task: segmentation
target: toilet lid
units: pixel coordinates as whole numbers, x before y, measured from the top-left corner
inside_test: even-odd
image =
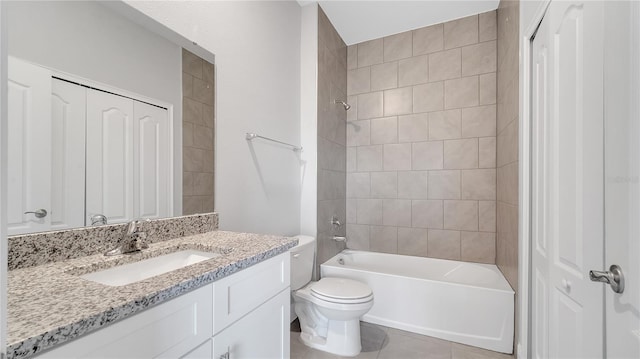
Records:
[[[369,286],[361,282],[349,279],[341,278],[323,278],[311,287],[311,292],[322,297],[343,300],[353,300],[365,298],[372,296],[372,291]]]

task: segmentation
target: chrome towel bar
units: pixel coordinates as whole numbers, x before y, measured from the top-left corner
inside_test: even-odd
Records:
[[[304,148],[302,146],[298,146],[284,142],[267,137],[259,135],[255,133],[246,133],[246,141],[250,141],[256,138],[260,138],[266,140],[278,143],[284,145],[292,147],[293,151],[297,152],[301,152]]]

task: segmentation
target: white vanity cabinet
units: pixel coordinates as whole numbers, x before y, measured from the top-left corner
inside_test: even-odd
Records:
[[[249,358],[289,358],[290,272],[290,253],[285,252],[213,283],[173,299],[42,354],[37,358],[186,358],[190,359]]]

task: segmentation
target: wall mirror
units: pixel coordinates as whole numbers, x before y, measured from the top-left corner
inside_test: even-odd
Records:
[[[6,3],[9,59],[8,64],[8,234],[12,235],[125,222],[135,219],[157,218],[213,211],[214,91],[214,55],[123,3],[106,1],[11,1]]]

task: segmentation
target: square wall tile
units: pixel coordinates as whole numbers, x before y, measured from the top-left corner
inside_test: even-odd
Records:
[[[371,93],[363,94],[359,95],[357,100],[358,104],[358,112],[357,110],[358,119],[368,119],[373,118],[382,117],[383,113],[383,92],[373,92]]]
[[[347,147],[346,150],[346,171],[349,172],[356,172],[357,170],[357,148],[355,147]]]
[[[411,142],[424,141],[428,140],[429,135],[428,122],[428,117],[427,113],[423,113],[419,114],[402,116],[398,116],[398,142]]]
[[[412,56],[412,32],[410,31],[405,32],[389,36],[383,38],[384,56],[384,61],[387,62],[407,58]]]
[[[443,81],[415,86],[413,88],[413,112],[415,113],[437,111],[444,109],[444,98]]]
[[[446,171],[430,171],[428,175],[428,199],[460,199],[461,183],[461,176],[460,171],[454,170],[450,170]]]
[[[371,172],[371,198],[389,198],[393,199],[397,198],[398,189],[397,172]]]
[[[487,137],[496,136],[496,105],[485,106],[466,108],[462,109],[462,137]]]
[[[398,254],[415,256],[428,257],[428,230],[419,228],[402,228],[398,228]]]
[[[398,189],[398,199],[427,199],[427,179],[428,171],[403,171],[397,173]]]
[[[384,144],[384,170],[387,171],[406,170],[410,170],[412,165],[411,160],[411,146],[410,142],[405,144]]]
[[[478,231],[478,201],[447,200],[448,201],[444,201],[444,228],[447,229],[457,230]]]
[[[462,76],[469,76],[493,72],[497,72],[497,42],[496,40],[463,47],[462,50]]]
[[[443,168],[443,141],[430,141],[428,142],[418,142],[412,144],[412,169],[417,170],[435,170]]]
[[[383,62],[383,39],[379,38],[357,44],[357,57],[358,67],[370,66],[371,65],[378,64]]]
[[[370,75],[371,75],[370,67],[363,68],[350,70],[347,73],[347,95],[353,95],[369,92],[371,89]]]
[[[431,229],[428,232],[428,256],[432,258],[448,259],[453,260],[460,260],[461,254],[460,232],[456,231]]]
[[[477,169],[475,170],[462,170],[462,199],[481,200],[496,200],[496,169]]]
[[[495,233],[471,232],[461,232],[461,259],[464,261],[484,263],[492,264],[495,263],[496,246]]]
[[[484,138],[479,138],[479,168],[496,168],[496,137],[486,137]]]
[[[396,89],[384,91],[384,115],[389,116],[405,114],[411,114],[413,106],[412,93],[412,87],[405,87]]]
[[[370,246],[370,229],[369,225],[348,224],[346,230],[349,243],[349,248],[356,250],[369,250]]]
[[[471,77],[467,77],[445,81],[444,86],[444,95],[445,109],[449,109],[458,108],[478,106],[479,102],[479,84],[477,75]]]
[[[386,118],[375,119],[371,120],[371,144],[377,144],[398,143],[398,126],[397,117],[384,117]]]
[[[347,70],[357,69],[357,45],[351,45],[347,47]]]
[[[460,139],[462,131],[461,110],[457,109],[452,110],[442,111],[429,113],[429,140]]]
[[[444,141],[444,169],[471,169],[478,168],[478,138],[470,138],[472,139],[450,140]]]
[[[407,86],[426,83],[428,82],[428,55],[417,56],[406,59],[400,60],[398,64],[398,86]]]
[[[371,91],[376,91],[397,88],[398,86],[398,62],[392,62],[376,65],[371,66]]]
[[[392,226],[411,227],[411,200],[385,199],[383,201],[383,224],[387,226]]]
[[[445,49],[449,49],[463,46],[477,43],[479,37],[478,19],[478,15],[471,16],[451,21],[444,23],[444,45]]]
[[[355,199],[347,199],[346,202],[346,222],[350,224],[352,224],[350,223],[356,224],[357,220],[357,200]]]
[[[357,214],[357,224],[382,225],[382,199],[358,199],[356,204],[357,206],[356,212]]]
[[[370,175],[367,171],[366,173],[348,173],[346,177],[347,179],[347,198],[370,198]]]
[[[496,73],[488,73],[479,76],[479,105],[496,104],[496,96],[497,86]]]
[[[346,128],[347,132],[346,136],[347,142],[347,146],[362,146],[370,144],[370,120],[362,120],[360,121],[353,121],[346,124]]]
[[[397,227],[387,226],[371,226],[370,231],[370,250],[376,252],[386,253],[397,254],[398,246]]]
[[[486,232],[496,232],[496,201],[479,201],[479,231]]]
[[[451,50],[433,53],[429,55],[429,73],[428,75],[431,82],[452,79],[461,77],[461,50],[458,48]]]
[[[443,229],[443,200],[412,200],[412,227],[417,228],[422,228]]]
[[[443,50],[444,46],[443,23],[425,27],[413,31],[413,56],[430,53]]]
[[[495,11],[491,11],[479,14],[479,41],[481,42],[493,40],[497,40],[497,10]]]
[[[382,145],[373,145],[371,146],[361,146],[357,147],[357,170],[361,172],[364,171],[378,171],[382,170],[383,160],[383,149]]]

